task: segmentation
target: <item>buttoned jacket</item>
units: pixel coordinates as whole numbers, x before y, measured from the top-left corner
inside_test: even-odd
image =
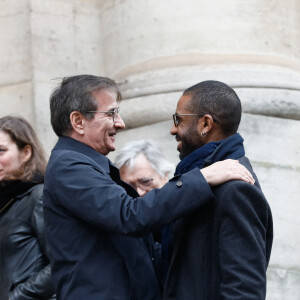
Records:
[[[172,224],[170,241],[171,255],[169,270],[166,280],[163,300],[170,300],[258,300],[264,300],[266,295],[266,272],[270,257],[273,237],[273,227],[271,209],[261,189],[257,178],[247,157],[243,156],[238,159],[253,175],[256,181],[254,186],[243,181],[233,180],[213,188],[215,198],[200,209]],[[220,159],[226,159],[227,155],[221,153],[233,154],[229,151],[234,148],[230,145],[234,137],[226,141],[216,152]],[[210,164],[216,160],[216,153],[209,158]],[[222,152],[223,145],[227,150]]]
[[[49,246],[53,280],[55,284],[58,299],[81,299],[140,300],[161,299],[160,285],[157,278],[153,264],[151,253],[143,237],[150,232],[212,200],[213,196],[211,190],[198,169],[193,170],[188,174],[174,178],[160,190],[154,190],[148,193],[143,197],[136,197],[131,188],[120,180],[119,173],[106,157],[98,153],[88,146],[73,139],[65,137],[61,137],[52,152],[48,165],[45,177],[44,196],[44,208],[46,235]]]

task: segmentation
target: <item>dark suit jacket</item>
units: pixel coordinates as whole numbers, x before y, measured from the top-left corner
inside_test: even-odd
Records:
[[[270,256],[273,236],[272,217],[269,206],[260,188],[257,177],[254,186],[241,181],[230,181],[213,189],[215,200],[206,204],[206,206],[184,218],[175,222],[172,229],[171,244],[173,251],[171,259],[169,272],[167,276],[163,300],[175,299],[180,300],[216,300],[220,299],[249,300],[260,300],[265,299],[266,289],[266,271]],[[249,160],[244,157],[238,160],[253,173]]]
[[[120,180],[118,170],[111,164],[107,158],[86,145],[70,138],[61,137],[53,150],[48,165],[45,177],[44,194],[44,212],[46,235],[50,250],[50,257],[53,278],[56,288],[58,299],[68,300],[79,299],[140,300],[161,299],[160,288],[154,269],[151,256],[144,242],[140,237],[181,216],[212,200],[213,196],[211,190],[198,169],[179,177],[173,179],[160,190],[154,190],[148,193],[144,197],[132,199],[127,193],[131,188]]]

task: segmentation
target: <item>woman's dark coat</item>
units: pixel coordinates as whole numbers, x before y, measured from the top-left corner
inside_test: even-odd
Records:
[[[0,299],[7,300],[9,296],[9,300],[44,299],[52,299],[51,297],[54,293],[54,288],[51,279],[51,272],[48,258],[45,254],[46,250],[44,233],[43,210],[42,201],[43,185],[39,184],[32,187],[24,193],[15,197],[8,207],[0,212]]]

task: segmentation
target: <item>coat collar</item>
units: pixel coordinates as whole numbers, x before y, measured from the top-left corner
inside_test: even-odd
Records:
[[[222,141],[221,143],[211,155],[207,157],[207,158],[204,163],[204,166],[207,166],[219,161],[227,159],[238,159],[244,156],[245,156],[245,152],[243,144],[244,140],[240,134],[236,133],[223,140]]]
[[[53,149],[54,150],[66,150],[73,151],[86,155],[92,159],[98,164],[102,167],[100,168],[107,173],[110,173],[110,166],[114,167],[108,158],[100,153],[99,153],[89,146],[79,141],[69,137],[61,136]]]

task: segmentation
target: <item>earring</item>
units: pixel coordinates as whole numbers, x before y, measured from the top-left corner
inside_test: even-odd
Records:
[[[201,136],[203,137],[207,135],[207,132],[201,132]]]

